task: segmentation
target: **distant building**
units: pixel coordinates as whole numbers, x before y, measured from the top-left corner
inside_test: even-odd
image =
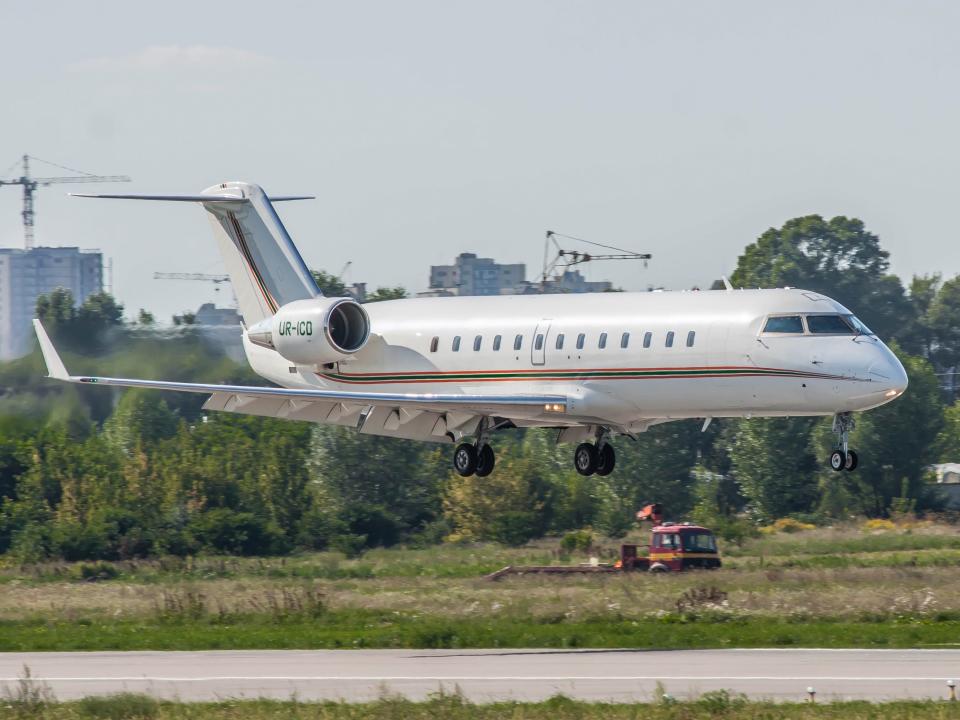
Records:
[[[543,282],[537,281],[526,281],[525,264],[500,264],[489,258],[481,258],[473,253],[460,253],[452,265],[431,266],[429,290],[418,293],[417,297],[439,297],[489,295],[558,293],[582,293],[605,292],[614,290],[610,281],[587,281],[578,270],[565,270],[562,275]]]
[[[76,304],[80,306],[90,295],[103,291],[103,255],[97,250],[82,250],[76,247],[38,247],[32,249],[0,248],[0,360],[7,360],[24,355],[29,351],[32,341],[31,321],[34,317],[37,298],[60,287],[71,291]]]
[[[585,293],[608,292],[613,291],[613,284],[609,281],[589,281],[577,270],[565,270],[561,276],[542,282],[535,282],[525,283],[524,294],[544,293]]]
[[[212,303],[203,303],[195,314],[194,323],[198,325],[211,326],[235,326],[240,325],[241,319],[239,314],[235,308],[218,308]]]
[[[517,293],[525,281],[525,264],[500,264],[489,258],[480,258],[474,253],[461,253],[455,260],[453,265],[430,266],[430,290],[447,290],[452,294],[466,296],[512,294]]]
[[[928,468],[934,472],[937,481],[934,486],[947,509],[960,509],[960,463],[943,463],[933,465]]]

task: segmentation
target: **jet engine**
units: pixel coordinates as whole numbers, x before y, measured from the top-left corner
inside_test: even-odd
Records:
[[[294,363],[306,365],[320,365],[338,361],[361,350],[367,342],[370,332],[369,317],[361,305],[349,298],[318,298],[298,300],[281,307],[273,317],[265,319],[248,329],[248,339],[259,346],[274,349],[286,359]]]

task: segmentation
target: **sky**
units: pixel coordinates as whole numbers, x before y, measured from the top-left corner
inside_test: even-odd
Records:
[[[351,260],[348,281],[420,290],[427,286],[429,265],[450,263],[456,254],[470,250],[503,262],[525,262],[530,279],[541,270],[545,230],[654,254],[651,263],[611,262],[580,266],[591,280],[608,279],[627,290],[703,286],[734,269],[739,253],[762,232],[793,217],[814,213],[860,217],[891,254],[892,270],[899,275],[960,272],[956,209],[960,183],[960,2],[920,0],[689,1],[685,2],[526,0],[363,2],[49,2],[0,2],[4,54],[0,69],[0,174],[25,153],[89,173],[132,175],[129,185],[53,185],[37,191],[36,243],[100,248],[112,261],[113,290],[132,316],[143,306],[162,319],[218,297],[211,284],[153,280],[153,272],[223,272],[203,210],[191,205],[68,199],[72,191],[192,193],[227,179],[260,183],[271,194],[315,193],[315,201],[282,204],[278,210],[309,266],[337,273]],[[0,247],[22,245],[19,187],[0,187]],[[37,163],[35,175],[69,174]]]

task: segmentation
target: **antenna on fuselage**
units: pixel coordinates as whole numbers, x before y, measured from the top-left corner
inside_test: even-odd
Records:
[[[546,292],[547,284],[550,280],[552,274],[556,272],[555,280],[562,289],[563,271],[567,268],[579,264],[596,260],[642,260],[645,268],[652,257],[651,253],[641,253],[595,242],[572,236],[562,234],[551,230],[546,230],[545,237],[543,269],[540,280],[541,292]],[[557,238],[561,238],[602,248],[617,251],[616,254],[599,254],[565,250],[560,247]],[[556,253],[552,261],[548,261],[552,242]]]

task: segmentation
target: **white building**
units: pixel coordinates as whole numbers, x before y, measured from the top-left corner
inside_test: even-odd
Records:
[[[90,295],[103,290],[102,254],[95,250],[82,250],[76,247],[39,247],[28,250],[0,247],[0,360],[9,360],[26,354],[30,349],[32,341],[31,320],[35,317],[36,298],[61,287],[71,291],[78,306]]]

